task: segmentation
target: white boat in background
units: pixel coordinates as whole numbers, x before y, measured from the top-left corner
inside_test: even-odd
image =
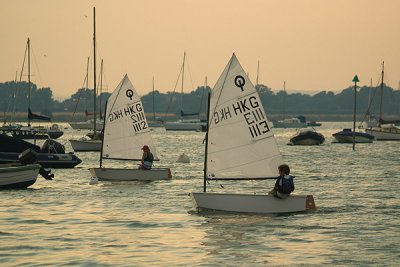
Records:
[[[156,104],[155,103],[155,85],[154,78],[153,76],[152,85],[152,118],[147,120],[149,127],[154,128],[164,128],[164,122],[162,119],[162,118],[156,116],[155,109]]]
[[[392,124],[383,124],[379,127],[374,127],[366,129],[365,128],[365,132],[375,137],[375,140],[382,141],[399,141],[400,139],[400,128],[399,128]]]
[[[25,165],[17,164],[0,164],[0,189],[13,189],[26,188],[35,183],[41,167],[39,164],[29,164]]]
[[[75,152],[89,152],[100,151],[101,149],[102,141],[100,140],[92,140],[85,137],[80,138],[82,139],[70,139],[69,141],[72,147]]]
[[[100,168],[89,168],[93,177],[97,177],[98,180],[126,181],[129,180],[162,180],[171,179],[172,177],[170,168],[153,168],[149,170],[142,169],[114,168],[107,168],[102,166],[102,159],[140,161],[142,157],[142,152],[141,148],[145,145],[149,146],[155,160],[158,160],[157,152],[150,133],[150,128],[147,123],[146,117],[140,97],[133,86],[126,74],[109,98],[106,105],[104,133],[100,158]]]
[[[302,128],[307,126],[307,124],[306,122],[302,122],[299,118],[294,117],[292,118],[286,118],[281,120],[277,120],[273,122],[274,129],[275,128]]]
[[[202,131],[206,126],[206,122],[199,121],[201,120],[199,119],[180,119],[180,120],[172,122],[165,122],[164,125],[165,129],[169,131]]]
[[[204,179],[204,192],[190,193],[194,205],[197,210],[211,210],[246,213],[278,213],[297,212],[316,209],[313,196],[309,195],[298,196],[292,195],[285,199],[279,199],[265,194],[219,193],[213,193],[207,192],[207,180],[249,180],[276,179],[278,172],[278,166],[282,164],[283,160],[259,97],[259,95],[234,54],[220,76],[210,95],[208,109],[208,130],[206,136]]]
[[[94,123],[93,119],[90,119],[90,120],[78,122],[69,122],[69,126],[70,125],[72,129],[79,130],[93,130],[94,128]],[[97,119],[96,124],[96,130],[102,131],[104,122],[102,119]]]
[[[283,105],[282,103],[283,109],[283,119],[273,121],[273,124],[274,128],[302,128],[307,126],[306,120],[304,116],[301,116],[289,118],[285,118],[286,114],[286,99],[287,95],[286,90],[286,83],[284,80],[283,91]]]
[[[188,114],[183,111],[183,106],[184,74],[186,58],[186,53],[184,53],[184,57],[180,75],[181,75],[181,87],[180,110],[180,118],[176,121],[166,121],[164,124],[165,129],[168,131],[201,131],[205,130],[206,126],[206,122],[200,120],[200,116],[199,112],[195,113]]]
[[[380,111],[378,123],[378,127],[373,127],[365,129],[365,132],[375,137],[375,140],[382,141],[400,141],[400,128],[396,127],[393,122],[398,122],[398,120],[392,122],[390,121],[385,121],[383,118],[383,104],[384,72],[384,62],[382,62],[381,82],[380,107]]]

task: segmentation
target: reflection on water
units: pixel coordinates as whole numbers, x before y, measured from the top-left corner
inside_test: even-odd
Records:
[[[399,142],[375,142],[371,144],[356,144],[356,150],[352,151],[352,144],[332,144],[333,139],[331,134],[352,123],[325,123],[317,130],[325,135],[326,141],[322,146],[304,147],[285,145],[295,130],[275,129],[279,147],[295,176],[296,194],[314,194],[317,207],[315,212],[275,216],[210,213],[196,213],[187,194],[193,191],[202,191],[204,133],[182,132],[168,132],[158,129],[152,131],[161,161],[156,165],[172,167],[173,180],[167,181],[143,182],[100,182],[96,185],[89,185],[90,175],[88,168],[99,166],[99,152],[77,153],[83,161],[76,169],[54,169],[55,178],[52,182],[41,179],[28,190],[1,191],[0,214],[0,266],[53,266],[60,265],[83,266],[186,266],[191,265],[214,266],[235,266],[320,265],[395,266],[399,264],[400,218],[400,200],[397,193],[400,189],[399,168]],[[273,179],[264,181],[212,182],[208,185],[210,192],[248,192],[260,194],[268,193],[274,183]],[[60,139],[68,151],[73,151],[67,139],[83,133],[67,129]],[[132,162],[102,161],[105,166],[135,166]],[[183,152],[191,158],[189,164],[175,162],[177,158]]]

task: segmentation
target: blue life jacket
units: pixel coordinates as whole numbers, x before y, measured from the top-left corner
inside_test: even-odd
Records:
[[[294,177],[289,175],[285,175],[285,178],[284,176],[280,176],[281,184],[278,180],[278,189],[277,191],[284,194],[289,194],[294,191],[295,187],[294,185],[294,181],[293,179]]]

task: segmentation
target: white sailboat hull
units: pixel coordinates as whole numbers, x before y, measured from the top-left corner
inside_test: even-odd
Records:
[[[41,166],[38,164],[19,165],[11,164],[2,164],[0,167],[0,189],[17,188],[25,188],[35,183]]]
[[[109,168],[90,168],[91,175],[98,178],[98,180],[113,181],[120,181],[143,180],[148,181],[157,180],[167,180],[172,178],[171,172],[170,168],[154,168],[150,170],[136,169]]]
[[[199,122],[187,121],[187,122],[183,120],[182,121],[172,122],[166,122],[164,125],[165,129],[168,131],[200,131],[203,129],[201,128],[206,126],[206,123],[198,121]]]
[[[94,125],[93,120],[88,120],[90,121],[78,122],[69,122],[69,123],[71,127],[72,128],[76,130],[92,130],[94,129]],[[99,120],[97,120],[96,123],[96,130],[103,130],[103,126],[104,122]]]
[[[365,132],[374,136],[376,141],[377,140],[384,141],[384,140],[391,141],[400,141],[400,129],[394,126],[390,127],[379,127],[367,129],[365,129]]]
[[[351,136],[334,136],[338,143],[353,143],[353,137]],[[355,143],[372,143],[373,141],[374,140],[366,137],[360,136],[355,136]]]
[[[74,151],[95,151],[99,151],[101,150],[102,142],[101,140],[69,140]]]
[[[240,194],[210,193],[200,192],[202,193],[190,193],[194,205],[197,210],[212,210],[229,212],[248,213],[285,213],[298,212],[317,209],[312,195],[292,195],[285,199],[281,199],[268,195]]]

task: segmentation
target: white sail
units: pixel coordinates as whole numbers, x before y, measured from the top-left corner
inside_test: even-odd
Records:
[[[109,98],[107,103],[106,118],[104,129],[103,148],[103,158],[114,159],[136,160],[140,160],[142,156],[142,150],[143,145],[148,145],[155,159],[158,159],[156,151],[150,132],[141,100],[127,75],[126,74],[120,83]]]
[[[283,161],[258,94],[254,86],[248,77],[234,54],[211,92],[208,135],[207,166],[207,179],[253,179],[278,176],[278,172],[277,168]]]

